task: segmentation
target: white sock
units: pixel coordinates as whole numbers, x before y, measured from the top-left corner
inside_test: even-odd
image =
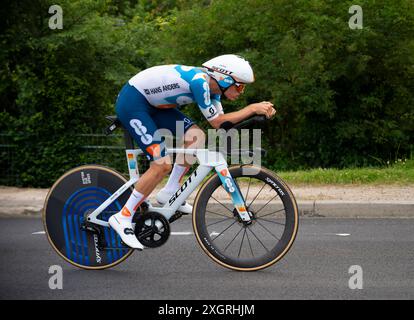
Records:
[[[136,211],[141,203],[145,200],[145,196],[136,190],[134,189],[130,197],[122,209],[120,213],[118,216],[123,219],[128,219],[126,220],[132,221],[132,219]]]
[[[185,175],[189,168],[187,167],[176,164],[175,163],[171,173],[168,181],[165,187],[164,188],[165,191],[171,193],[175,192],[180,186],[180,182],[184,175]]]

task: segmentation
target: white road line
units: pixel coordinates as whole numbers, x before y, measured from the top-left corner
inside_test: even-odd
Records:
[[[45,231],[38,231],[40,232],[36,232],[32,233],[32,235],[43,234],[45,234]]]
[[[193,232],[186,231],[184,232],[171,232],[171,235],[193,235]],[[352,234],[346,233],[334,233],[336,234],[330,233],[325,234],[328,235],[334,235],[344,237],[350,236]],[[41,235],[45,234],[45,231],[40,231],[36,232],[33,232],[32,235]],[[210,236],[214,236],[219,235],[219,233],[213,231],[210,235]]]
[[[194,233],[190,232],[171,232],[171,235],[191,235]]]
[[[346,233],[310,233],[305,235],[318,236],[324,236],[322,235],[330,236],[334,236],[347,237],[351,235],[352,234]]]

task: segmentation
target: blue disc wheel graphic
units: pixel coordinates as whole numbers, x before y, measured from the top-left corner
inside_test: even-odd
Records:
[[[46,200],[43,216],[43,220],[48,239],[54,250],[68,262],[78,267],[89,269],[104,269],[114,266],[127,258],[134,251],[128,247],[122,245],[120,237],[110,227],[94,226],[100,233],[100,242],[98,234],[82,229],[87,214],[92,212],[97,208],[127,181],[121,174],[107,167],[92,165],[75,168],[59,178],[50,190]],[[97,217],[104,221],[108,221],[109,217],[122,209],[132,190],[127,190]],[[105,245],[103,249],[101,245],[103,239]]]

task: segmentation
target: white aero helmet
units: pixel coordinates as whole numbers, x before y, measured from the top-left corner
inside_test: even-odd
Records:
[[[231,54],[227,54],[216,57],[202,64],[203,67],[207,68],[207,72],[210,76],[216,80],[221,88],[226,89],[237,82],[237,83],[248,84],[254,82],[254,74],[249,62],[242,57],[237,55]]]

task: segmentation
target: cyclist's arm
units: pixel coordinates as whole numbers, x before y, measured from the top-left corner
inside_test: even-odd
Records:
[[[252,105],[250,105],[240,110],[224,114],[219,114],[218,116],[211,120],[209,120],[209,122],[213,128],[218,129],[223,122],[229,121],[233,123],[238,123],[256,114],[255,110]]]
[[[211,102],[215,107],[217,111],[218,114],[224,114],[223,108],[221,102],[221,96],[217,94],[212,94],[211,97]]]
[[[255,110],[252,105],[250,105],[238,111],[232,112],[225,114],[223,112],[223,108],[222,108],[219,95],[210,96],[210,92],[208,84],[206,80],[200,77],[196,78],[198,79],[194,79],[190,85],[191,88],[196,101],[201,111],[212,127],[218,129],[222,123],[226,121],[230,121],[234,123],[237,123],[255,114]]]
[[[222,109],[221,104],[215,97],[211,97],[210,93],[210,89],[208,84],[205,78],[201,75],[196,77],[191,81],[190,86],[192,92],[195,100],[200,110],[208,121],[210,121],[218,117],[222,113],[223,113]]]
[[[265,102],[251,104],[240,110],[224,114],[219,98],[211,97],[210,94],[210,89],[206,79],[201,76],[196,76],[190,84],[190,87],[193,93],[195,99],[201,111],[212,127],[218,129],[223,122],[229,121],[233,123],[238,123],[256,114],[264,114],[269,118],[276,112],[273,108],[273,104],[269,102]]]
[[[276,114],[276,110],[273,108],[273,104],[267,101],[263,101],[263,102],[251,104],[242,109],[237,111],[224,114],[220,114],[213,119],[209,120],[210,124],[216,129],[220,127],[223,122],[229,121],[235,124],[240,122],[256,114],[260,115],[260,114],[264,115],[269,119]]]

